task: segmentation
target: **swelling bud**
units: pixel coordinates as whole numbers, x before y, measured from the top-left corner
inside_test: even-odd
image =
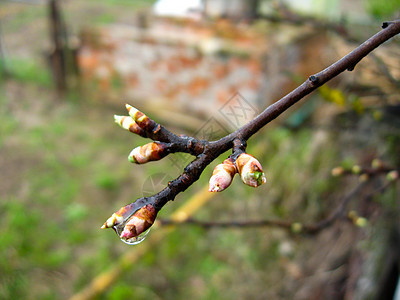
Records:
[[[258,187],[266,182],[266,177],[264,173],[261,165],[257,159],[251,155],[246,153],[241,153],[236,161],[236,166],[239,173],[243,182],[248,185],[252,187]]]
[[[128,159],[131,163],[142,164],[146,163],[150,161],[154,161],[159,160],[164,157],[169,153],[168,150],[168,144],[157,142],[152,142],[145,145],[136,148],[132,150],[128,157]]]
[[[146,137],[146,135],[145,131],[136,124],[132,117],[128,116],[124,116],[114,115],[114,117],[115,123],[116,123],[124,129],[128,130],[133,133],[137,134],[141,136]]]
[[[155,209],[152,205],[149,204],[144,206],[137,211],[133,214],[125,225],[120,237],[122,239],[128,240],[136,237],[143,233],[152,226],[155,220],[157,213]]]
[[[218,164],[213,170],[213,174],[210,179],[209,184],[209,191],[212,192],[220,192],[224,190],[228,187],[229,187],[237,170],[231,158],[227,158],[222,164]]]

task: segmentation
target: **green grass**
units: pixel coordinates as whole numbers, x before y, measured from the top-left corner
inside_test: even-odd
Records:
[[[43,62],[30,59],[13,58],[9,60],[8,66],[11,77],[16,80],[22,83],[36,84],[40,86],[49,88],[53,84],[49,68],[45,66],[44,61]]]
[[[12,13],[12,17],[7,18],[7,22],[4,23],[4,33],[16,33],[22,30],[28,24],[32,24],[38,21],[44,23],[47,16],[47,7],[44,5],[18,5],[18,4],[14,6],[16,13]],[[7,11],[7,5],[2,5],[6,13]]]
[[[101,1],[89,0],[92,1],[105,5],[112,6],[124,6],[132,8],[142,8],[149,7],[157,1],[153,0],[138,0],[134,1],[126,0],[99,0]]]
[[[383,2],[378,0],[367,0],[364,5],[369,13],[374,17],[379,20],[383,20],[381,18],[392,17],[394,13],[400,9],[400,1],[398,0],[388,0]]]

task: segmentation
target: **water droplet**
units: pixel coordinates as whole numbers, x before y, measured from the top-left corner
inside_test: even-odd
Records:
[[[146,237],[150,230],[150,228],[145,231],[139,235],[138,236],[127,239],[123,238],[120,238],[120,236],[123,230],[126,223],[127,222],[125,222],[121,224],[113,227],[114,230],[121,241],[129,245],[135,245],[141,243]]]

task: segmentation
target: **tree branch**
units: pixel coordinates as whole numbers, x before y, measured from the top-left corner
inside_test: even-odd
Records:
[[[179,177],[172,181],[161,191],[153,196],[140,198],[116,212],[105,223],[102,228],[114,228],[118,233],[130,231],[130,234],[123,235],[128,238],[134,238],[153,224],[157,214],[167,202],[174,200],[176,196],[197,181],[205,168],[220,155],[226,151],[233,148],[233,153],[230,157],[236,163],[235,167],[245,183],[246,176],[254,176],[258,183],[253,186],[264,183],[265,178],[260,165],[257,160],[244,153],[247,140],[262,128],[280,115],[290,107],[328,81],[347,70],[352,71],[360,60],[376,48],[400,32],[400,20],[390,22],[385,22],[382,30],[363,43],[351,52],[335,63],[318,73],[310,76],[303,84],[267,108],[253,120],[234,132],[216,141],[202,141],[189,137],[175,135],[139,111],[128,105],[127,109],[131,117],[122,117],[116,116],[116,122],[126,129],[143,136],[148,137],[157,142],[151,143],[137,148],[132,151],[130,156],[133,162],[140,163],[160,159],[172,152],[186,152],[196,156],[194,160],[185,167],[183,172]],[[247,155],[243,163],[251,162],[247,169],[239,166],[237,154]],[[241,174],[244,169],[248,174]]]

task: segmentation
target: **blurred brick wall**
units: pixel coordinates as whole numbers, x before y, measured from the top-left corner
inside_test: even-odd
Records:
[[[78,60],[84,84],[92,87],[103,96],[112,92],[113,88],[118,88],[120,94],[132,99],[162,99],[173,102],[184,110],[193,110],[203,112],[209,112],[222,105],[238,92],[248,101],[258,106],[260,100],[260,92],[265,81],[265,73],[262,69],[262,59],[267,47],[263,37],[247,29],[235,28],[227,23],[215,28],[207,27],[196,24],[179,24],[160,21],[147,29],[123,26],[110,26],[99,29],[86,30],[82,31],[82,42],[78,56]]]

